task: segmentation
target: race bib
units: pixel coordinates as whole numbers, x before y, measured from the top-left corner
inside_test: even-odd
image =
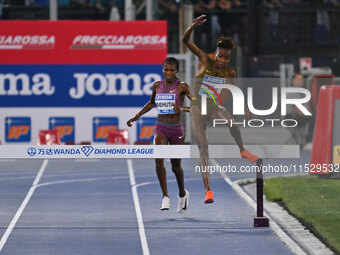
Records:
[[[175,100],[175,94],[157,94],[155,100],[158,112],[158,114],[173,114],[176,112],[172,109],[174,108]]]
[[[226,79],[224,78],[217,77],[208,75],[206,74],[203,79],[200,89],[199,94],[201,95],[206,94],[210,99],[210,95],[208,94],[210,93],[213,98],[217,98],[217,96],[214,91],[210,88],[208,87],[212,87],[218,94],[220,93],[222,89],[220,88],[215,88],[215,84],[216,85],[226,84]]]

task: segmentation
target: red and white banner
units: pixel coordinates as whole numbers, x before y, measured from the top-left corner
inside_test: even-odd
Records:
[[[131,22],[117,21],[113,22],[107,21],[0,21],[0,64],[109,64],[161,64],[167,56],[167,25],[165,21],[129,21]]]
[[[137,112],[149,99],[152,92],[152,84],[156,81],[162,79],[162,64],[167,55],[167,25],[165,21],[14,21],[0,21],[0,141],[4,144],[35,144],[38,139],[39,130],[52,129],[57,129],[62,143],[89,141],[95,143],[105,143],[107,139],[109,128],[126,129],[126,121]],[[135,125],[129,129],[130,141],[132,144],[139,135],[139,126]],[[148,113],[148,117],[155,117],[157,113],[155,109]],[[152,134],[147,139],[152,139]]]

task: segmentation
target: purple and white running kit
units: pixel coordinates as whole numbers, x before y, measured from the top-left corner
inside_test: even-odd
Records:
[[[165,87],[164,79],[160,84],[156,91],[156,96],[155,100],[157,107],[158,114],[175,114],[173,108],[174,103],[179,106],[183,106],[183,101],[181,101],[180,96],[178,92],[178,88],[179,80],[175,80],[173,84],[169,87]],[[155,135],[160,134],[165,137],[166,137],[170,144],[174,144],[183,143],[184,139],[184,128],[182,122],[171,124],[158,121],[156,122],[155,131],[154,129]]]

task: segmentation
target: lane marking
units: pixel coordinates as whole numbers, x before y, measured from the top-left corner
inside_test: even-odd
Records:
[[[134,185],[138,188],[139,187],[148,185],[153,184],[158,184],[159,186],[159,181],[153,181],[151,182],[145,182],[138,184]],[[200,177],[198,178],[186,178],[185,180],[186,182],[193,181],[202,180],[202,178]],[[177,183],[177,180],[175,179],[169,179],[168,178],[167,183]],[[145,177],[144,175],[143,177]]]
[[[61,171],[57,171],[63,174],[45,174],[44,176],[45,178],[64,177],[72,177],[83,176],[86,174],[82,173],[74,174],[70,174],[66,171],[67,172]],[[33,179],[35,175],[32,174],[30,175],[18,177],[16,176],[20,174],[14,175],[10,175],[12,177],[2,177],[1,173],[0,176],[0,182],[5,180],[9,180],[28,179]],[[100,178],[99,176],[108,176],[108,174],[102,174],[95,173],[86,175],[94,175],[98,177],[93,177],[96,178]],[[10,176],[8,175],[10,174],[5,174],[2,176]],[[129,178],[125,176],[124,178]],[[152,176],[151,174],[150,176]],[[109,178],[111,178],[110,176]],[[40,183],[39,185],[41,185]]]
[[[137,189],[132,162],[132,160],[128,158],[127,162],[129,175],[132,192],[135,209],[139,229],[139,233],[142,247],[143,255],[148,255],[150,254],[146,237],[145,232],[142,214],[139,201]]]
[[[34,181],[24,200],[15,215],[5,232],[0,241],[0,252],[1,252],[9,236],[14,228],[22,213],[28,203],[34,192],[47,166],[48,162],[49,161],[45,159],[42,164]]]
[[[291,250],[295,254],[301,255],[305,255],[306,253],[299,245],[298,243],[297,243],[285,233],[283,229],[276,223],[272,217],[270,217],[264,210],[264,215],[269,218],[270,222],[270,227],[279,237]],[[238,185],[237,181],[233,182],[224,172],[220,172],[220,173],[223,178],[233,189],[233,190],[237,192],[239,196],[247,202],[249,206],[251,206],[256,212],[257,205],[255,200],[249,195]],[[217,165],[217,161],[214,159],[210,159],[213,165]]]
[[[125,176],[121,176],[117,177],[111,177],[93,178],[75,179],[70,180],[56,181],[52,182],[42,183],[38,185],[35,186],[37,187],[41,187],[50,185],[63,184],[71,183],[82,182],[89,182],[96,181],[109,180],[124,179],[128,178]]]

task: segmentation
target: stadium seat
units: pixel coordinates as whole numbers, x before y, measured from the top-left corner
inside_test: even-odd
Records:
[[[129,135],[128,130],[110,130],[108,136],[106,143],[107,144],[125,145],[129,145]]]
[[[39,131],[38,140],[38,145],[59,145],[60,143],[60,141],[57,130],[41,130]]]

